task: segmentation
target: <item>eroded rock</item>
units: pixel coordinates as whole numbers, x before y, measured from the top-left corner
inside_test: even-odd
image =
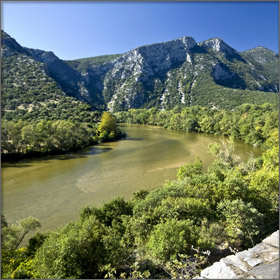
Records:
[[[279,279],[279,231],[276,231],[271,235],[263,240],[263,242],[247,250],[226,257],[215,263],[211,266],[205,269],[201,273],[201,277],[205,279]]]

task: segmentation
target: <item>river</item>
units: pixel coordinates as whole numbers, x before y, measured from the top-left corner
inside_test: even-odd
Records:
[[[2,185],[1,192],[2,212],[10,223],[19,219],[31,216],[38,218],[42,225],[42,231],[56,228],[68,222],[77,218],[82,207],[89,206],[100,206],[104,203],[119,196],[129,199],[136,190],[145,189],[150,190],[160,186],[167,180],[172,180],[176,178],[176,169],[183,164],[193,162],[197,155],[204,162],[204,171],[215,157],[207,153],[208,145],[213,142],[221,142],[223,138],[204,134],[170,131],[159,127],[135,125],[123,125],[122,130],[127,133],[127,138],[118,142],[106,143],[86,148],[78,152],[55,156],[48,156],[38,159],[28,159],[13,163],[2,163],[1,181]],[[261,154],[260,150],[244,144],[240,141],[236,141],[236,152],[242,159],[246,159],[250,152],[257,156]]]

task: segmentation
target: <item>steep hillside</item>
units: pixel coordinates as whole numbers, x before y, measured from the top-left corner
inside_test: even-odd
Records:
[[[23,120],[38,119],[68,119],[73,120],[77,119],[86,121],[92,119],[92,110],[90,105],[68,96],[61,88],[61,86],[51,77],[49,68],[46,62],[51,63],[45,54],[45,63],[36,60],[27,49],[21,47],[17,42],[3,31],[1,40],[2,46],[2,57],[1,72],[2,76],[1,85],[1,107],[2,119],[10,120],[25,119]]]
[[[267,102],[277,105],[279,88],[278,69],[278,55],[271,51],[261,47],[240,53],[218,38],[214,38],[198,43],[192,37],[182,37],[171,41],[138,47],[124,54],[102,56],[68,61],[61,60],[51,52],[26,48],[22,47],[6,33],[2,32],[2,70],[3,74],[2,85],[3,89],[2,106],[4,113],[17,108],[21,109],[24,104],[33,104],[33,101],[44,102],[40,99],[48,100],[52,103],[58,100],[48,94],[54,91],[60,96],[70,96],[74,102],[85,101],[94,109],[101,110],[119,111],[131,108],[148,108],[155,107],[163,109],[170,109],[176,106],[188,106],[197,105],[231,109],[243,103],[251,103],[260,104]],[[31,107],[37,108],[33,105],[28,105],[27,110],[31,112]],[[45,87],[52,87],[54,89],[46,91]],[[22,104],[22,99],[29,101]],[[33,100],[34,92],[37,92]],[[36,96],[40,96],[39,101]]]
[[[264,74],[264,75],[263,79],[267,81],[271,86],[271,87],[276,86],[274,90],[275,91],[279,91],[279,55],[268,49],[263,47],[256,47],[258,48],[251,49],[241,53],[250,63],[252,63],[257,70]]]
[[[83,64],[83,69],[74,67],[87,76],[89,81],[94,81],[96,94],[102,95],[109,110],[114,111],[125,110],[131,108],[146,108],[155,107],[169,109],[179,105],[186,106],[196,105],[211,106],[230,109],[244,103],[253,103],[260,104],[264,102],[278,103],[278,95],[269,92],[278,92],[278,75],[273,75],[262,66],[256,67],[246,56],[236,51],[219,38],[213,38],[197,44],[192,37],[183,37],[172,41],[139,47],[102,64]],[[273,63],[278,66],[277,54]]]

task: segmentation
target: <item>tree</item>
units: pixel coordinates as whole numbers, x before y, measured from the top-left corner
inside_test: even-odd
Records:
[[[28,233],[35,230],[41,226],[40,222],[36,218],[30,217],[20,220],[15,223],[10,225],[5,221],[5,217],[3,216],[2,216],[3,221],[1,224],[3,223],[4,227],[2,229],[3,236],[2,243],[2,248],[8,250],[16,250],[26,235]]]
[[[262,220],[263,216],[251,203],[246,203],[240,199],[237,199],[232,201],[228,200],[224,200],[218,204],[217,209],[221,216],[224,220],[226,224],[225,229],[229,238],[231,243],[237,246],[245,245],[249,245],[248,242],[251,242],[251,246],[255,246],[253,238],[259,234],[260,225],[262,224]]]
[[[5,215],[1,215],[1,249],[1,270],[3,278],[29,278],[32,273],[31,271],[31,267],[23,269],[24,263],[29,261],[29,257],[27,253],[27,249],[25,247],[18,249],[19,246],[26,235],[29,232],[37,229],[40,225],[39,221],[33,217],[29,217],[25,219],[20,220],[13,224],[9,225],[4,216]],[[18,270],[16,269],[21,266],[22,267]],[[17,270],[17,273],[13,273],[16,271]],[[25,272],[22,271],[25,270]]]
[[[102,115],[101,121],[99,125],[98,130],[100,134],[101,137],[106,139],[106,138],[110,137],[109,138],[113,139],[117,136],[118,132],[118,130],[115,118],[108,112],[104,112]]]
[[[234,144],[233,139],[228,140],[230,141],[223,141],[222,144],[214,143],[209,144],[209,153],[216,155],[217,157],[221,162],[221,163],[225,165],[226,167],[231,168],[238,164],[240,161],[240,157],[235,154],[234,151]]]
[[[174,219],[170,219],[164,223],[158,224],[152,232],[146,247],[148,251],[148,254],[154,258],[155,262],[162,263],[175,259],[178,253],[189,252],[193,243],[194,245],[195,235],[195,231],[193,226],[193,222],[190,220],[178,221]]]
[[[194,177],[198,175],[202,174],[202,161],[197,157],[194,163],[192,164],[184,165],[180,167],[177,171],[177,178],[181,180],[185,178],[186,177]]]
[[[90,216],[88,219],[75,223],[71,223],[60,230],[55,232],[52,232],[35,254],[35,263],[40,277],[44,279],[49,278],[57,279],[62,278],[82,279],[85,278],[103,278],[99,270],[101,265],[103,265],[106,259],[106,254],[102,238],[105,232],[105,228],[94,216]]]
[[[60,278],[85,279],[94,279],[96,278],[103,279],[106,272],[103,267],[110,264],[115,268],[119,269],[125,263],[130,264],[129,256],[131,252],[122,241],[122,235],[117,226],[114,222],[111,227],[107,227],[98,220],[95,215],[89,215],[88,218],[85,217],[77,222],[69,224],[60,230],[51,233],[46,239],[41,247],[37,251],[35,255],[35,263],[37,271],[41,278],[51,278],[56,279]]]

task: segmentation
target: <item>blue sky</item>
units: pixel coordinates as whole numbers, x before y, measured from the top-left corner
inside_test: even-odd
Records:
[[[197,2],[77,2],[14,2],[2,1],[2,8],[1,23],[2,29],[15,38],[22,46],[52,51],[59,57],[63,59],[73,59],[108,54],[123,53],[138,46],[170,40],[183,36],[191,36],[198,42],[214,37],[220,37],[227,43],[239,51],[241,51],[259,46],[263,46],[279,53],[279,12],[278,2]]]

